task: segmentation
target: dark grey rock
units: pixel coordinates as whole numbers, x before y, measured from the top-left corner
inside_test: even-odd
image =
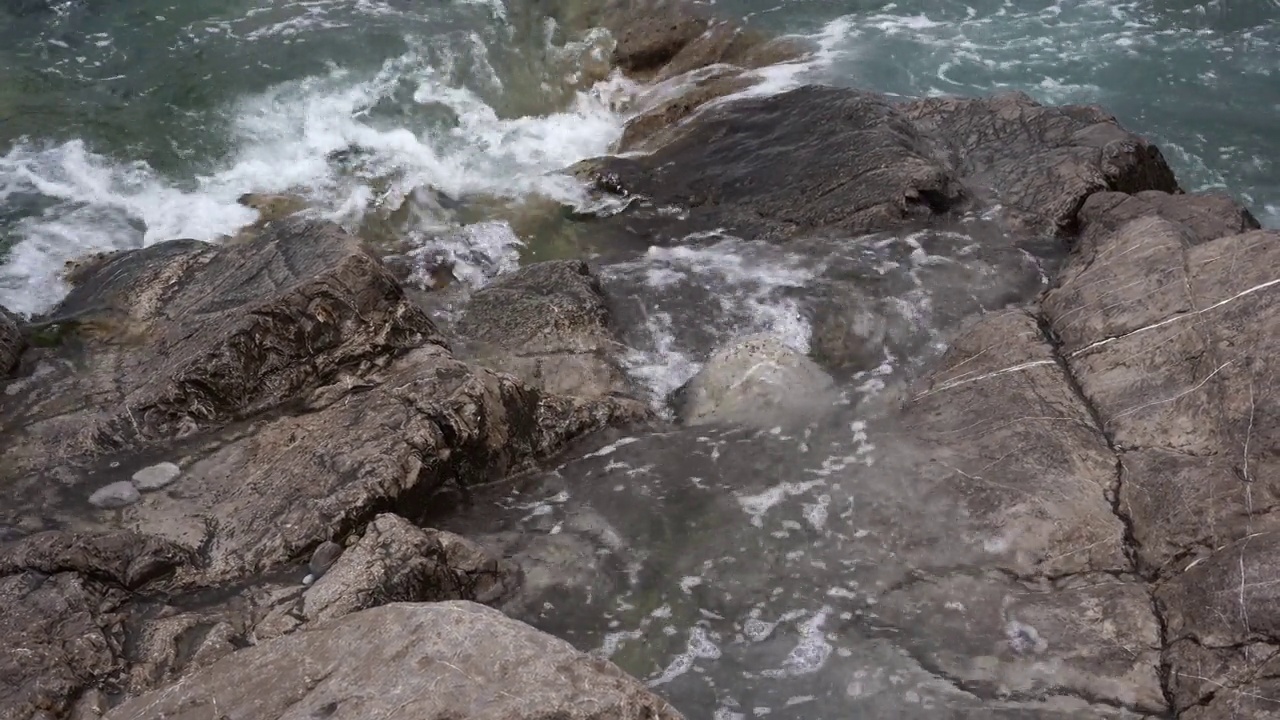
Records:
[[[855,235],[926,224],[971,209],[1000,205],[1006,222],[1026,234],[1073,233],[1079,228],[1078,211],[1091,194],[1102,192],[1180,191],[1158,148],[1121,127],[1114,118],[1095,106],[1042,107],[1020,92],[979,99],[934,98],[901,104],[871,92],[808,86],[775,96],[724,103],[691,117],[647,156],[595,159],[577,172],[608,179],[612,188],[645,197],[654,209],[675,206],[688,212],[685,232],[722,226],[746,238],[785,239],[821,231]],[[635,210],[616,221],[634,224],[638,218],[665,228],[660,216]]]
[[[308,565],[311,577],[316,580],[327,572],[342,554],[344,548],[333,540],[327,540],[319,544],[313,552]]]
[[[178,465],[167,461],[146,467],[134,473],[130,480],[139,491],[150,491],[160,489],[174,482],[181,474],[181,469]]]
[[[534,263],[501,277],[473,294],[459,321],[460,345],[491,368],[511,373],[545,392],[588,398],[613,396],[633,398],[637,392],[616,359],[625,350],[613,336],[608,301],[599,280],[584,261],[565,260]]]
[[[859,235],[921,222],[968,207],[969,196],[937,140],[919,130],[911,120],[883,96],[865,92],[810,86],[772,97],[744,100],[711,109],[686,123],[677,137],[648,155],[626,159],[603,159],[592,164],[595,172],[613,175],[622,189],[645,197],[656,207],[673,205],[688,209],[692,228],[726,226],[743,237],[782,238],[823,228]]]

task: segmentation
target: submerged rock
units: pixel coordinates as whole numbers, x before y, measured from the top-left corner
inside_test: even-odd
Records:
[[[584,261],[558,260],[532,264],[503,276],[472,295],[457,327],[465,345],[486,365],[513,374],[546,392],[587,398],[634,397],[636,390],[616,359],[624,349],[613,336],[608,302],[599,280]]]
[[[973,209],[1000,205],[1008,222],[1028,234],[1076,232],[1080,207],[1091,194],[1111,190],[1133,193],[1148,190],[1181,192],[1157,147],[1123,129],[1111,115],[1093,106],[1047,107],[1020,93],[973,99],[934,98],[904,103],[876,93],[808,85],[776,96],[736,100],[705,110],[662,137],[649,155],[593,160],[595,174],[610,177],[618,190],[646,197],[653,211],[674,206],[689,213],[686,232],[722,226],[745,238],[784,239],[818,233],[856,235],[926,224]],[[634,223],[635,210],[620,216],[618,222]]]
[[[93,492],[89,497],[89,502],[96,507],[107,509],[121,508],[139,501],[141,496],[134,484],[128,481],[118,481],[104,486]]]
[[[401,719],[463,717],[479,720],[532,720],[553,717],[569,720],[679,720],[679,713],[609,662],[583,654],[568,644],[475,603],[455,601],[426,604],[396,604],[370,609],[238,652],[188,676],[180,685],[123,702],[104,717],[108,720],[195,716],[203,713],[270,720],[307,716]]]
[[[775,424],[818,419],[838,398],[838,392],[831,377],[808,357],[771,336],[763,335],[746,338],[713,353],[699,372],[675,393],[674,403],[677,416],[683,424],[734,423],[771,427]]]
[[[134,473],[131,479],[134,486],[140,491],[150,491],[162,488],[172,483],[180,476],[182,471],[179,466],[171,462],[163,462],[144,468]]]

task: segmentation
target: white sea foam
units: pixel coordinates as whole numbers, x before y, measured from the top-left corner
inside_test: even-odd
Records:
[[[785,295],[786,289],[802,287],[818,272],[808,260],[764,243],[749,243],[720,232],[692,234],[679,245],[668,247],[653,246],[640,259],[607,268],[608,275],[645,286],[635,302],[643,302],[648,338],[643,346],[633,348],[623,360],[630,373],[646,386],[657,404],[701,369],[701,357],[712,348],[685,347],[672,328],[693,328],[722,342],[737,334],[770,333],[797,350],[808,352],[810,327],[797,301]]]
[[[388,61],[371,77],[359,77],[344,69],[279,85],[231,107],[233,152],[218,170],[185,183],[166,178],[144,163],[99,156],[79,140],[56,145],[21,141],[0,159],[0,202],[39,196],[47,208],[16,223],[10,230],[17,241],[0,272],[0,303],[23,314],[45,311],[67,291],[59,276],[65,261],[95,251],[134,248],[177,237],[214,241],[253,221],[257,213],[235,202],[245,192],[300,193],[322,216],[353,226],[368,208],[381,202],[396,202],[416,188],[428,186],[450,197],[474,195],[513,199],[539,194],[569,203],[584,199],[579,184],[553,171],[607,150],[621,132],[623,118],[610,109],[611,96],[621,84],[616,78],[576,95],[567,110],[549,115],[503,118],[474,91],[451,83],[449,73],[428,61],[426,51],[417,48]],[[378,122],[373,110],[408,85],[414,104],[425,113],[446,112],[457,120],[448,130]],[[489,258],[498,271],[510,269],[514,239],[491,225],[457,234],[462,243],[494,250],[498,256]],[[463,280],[478,280],[493,274],[479,267]],[[335,153],[354,152],[354,162],[334,162]],[[482,58],[483,44],[469,45]]]

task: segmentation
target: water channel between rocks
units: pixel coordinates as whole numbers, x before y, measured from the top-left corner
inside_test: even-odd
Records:
[[[843,717],[855,707],[872,714],[916,707],[920,717],[936,717],[943,696],[955,692],[896,644],[910,629],[883,617],[880,602],[932,564],[982,574],[982,540],[962,537],[953,500],[931,493],[908,472],[894,472],[914,450],[894,429],[896,411],[921,369],[935,365],[951,331],[965,318],[1032,299],[1043,288],[1061,253],[1035,254],[1017,245],[988,221],[975,217],[944,230],[815,239],[783,246],[743,241],[723,232],[701,233],[672,248],[652,248],[645,256],[601,269],[629,345],[628,369],[648,387],[656,406],[693,374],[710,349],[744,334],[769,333],[840,368],[836,409],[803,421],[757,427],[697,426],[599,439],[552,470],[478,493],[473,508],[443,525],[516,558],[528,583],[512,615],[610,659],[648,683],[691,717]],[[1002,627],[991,644],[1021,643],[1017,633]],[[830,333],[832,327],[860,329],[861,334]]]

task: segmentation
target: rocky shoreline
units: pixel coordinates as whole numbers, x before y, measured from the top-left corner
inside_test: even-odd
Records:
[[[621,669],[519,621],[609,575],[598,552],[565,546],[573,532],[526,533],[510,518],[477,519],[474,509],[521,477],[593,490],[631,458],[732,491],[703,496],[712,505],[777,478],[706,453],[707,427],[740,424],[756,444],[803,431],[805,448],[847,447],[851,419],[859,449],[826,475],[832,506],[849,506],[826,550],[859,561],[840,570],[853,592],[845,630],[862,644],[831,662],[848,675],[832,705],[864,717],[1280,717],[1275,584],[1276,369],[1280,237],[1226,195],[1183,193],[1159,150],[1097,107],[1043,107],[1024,95],[905,101],[822,86],[723,101],[753,84],[751,71],[802,54],[803,48],[714,21],[689,4],[612,2],[577,23],[608,26],[618,39],[613,63],[655,87],[614,155],[567,169],[628,204],[625,212],[583,220],[594,232],[638,245],[697,245],[708,231],[798,248],[852,248],[849,262],[829,264],[803,301],[813,320],[812,360],[764,338],[721,348],[676,399],[676,421],[661,419],[619,362],[635,325],[610,270],[582,260],[543,261],[502,276],[469,297],[456,318],[431,317],[429,293],[408,288],[367,245],[332,225],[283,216],[222,247],[181,239],[85,261],[69,296],[44,319],[0,316],[0,599],[0,718],[679,718],[681,713]],[[938,285],[931,312],[951,327],[942,352],[894,302],[904,292],[860,237],[908,242],[908,256],[951,257],[961,285]],[[858,396],[887,352],[920,364]],[[912,289],[935,281],[924,261],[911,273]],[[776,477],[800,471],[788,454]]]

